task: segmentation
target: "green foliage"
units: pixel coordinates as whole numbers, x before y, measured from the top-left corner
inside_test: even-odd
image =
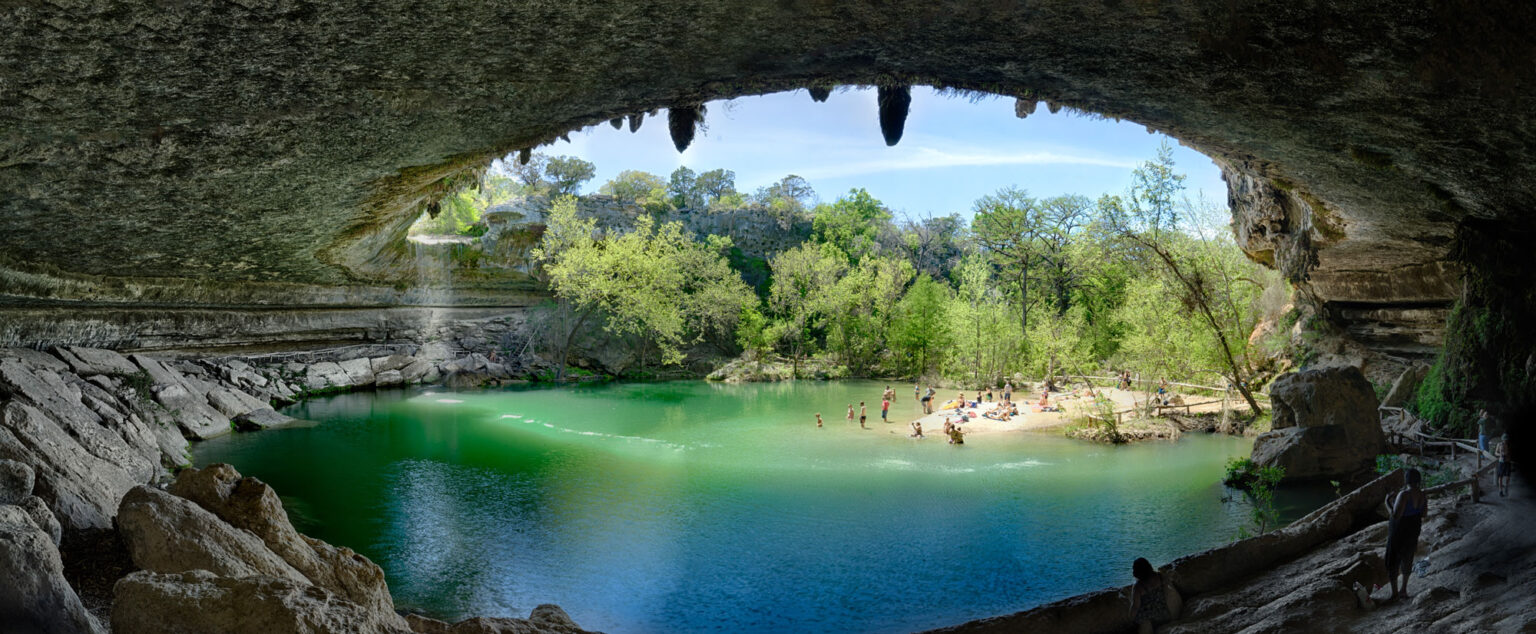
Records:
[[[1244,456],[1230,459],[1225,467],[1225,474],[1222,482],[1228,486],[1238,488],[1246,488],[1255,478],[1255,472],[1256,466],[1250,457]]]
[[[595,314],[603,318],[606,330],[617,335],[637,335],[645,338],[658,347],[664,364],[681,362],[681,349],[690,333],[698,337],[710,331],[733,332],[742,309],[755,301],[745,285],[730,267],[721,253],[730,247],[729,239],[713,235],[701,243],[687,236],[679,222],[658,225],[648,216],[640,216],[630,232],[595,239],[595,221],[578,217],[573,197],[560,198],[550,208],[543,242],[533,255],[542,262],[552,290],[582,316],[571,328],[572,335],[587,316]]]
[[[875,250],[878,238],[883,227],[889,226],[892,214],[880,201],[872,197],[865,189],[855,188],[831,205],[819,205],[814,209],[813,228],[817,240],[833,247],[843,254],[851,264]]]
[[[667,182],[658,176],[646,172],[634,170],[625,170],[599,188],[599,192],[619,199],[636,203],[653,215],[665,213],[673,209],[672,202],[667,190]]]
[[[949,288],[924,275],[919,277],[899,303],[891,340],[898,359],[898,365],[907,376],[922,377],[937,367],[944,351],[950,346],[951,336],[946,317],[945,305],[950,299]]]
[[[575,157],[565,156],[557,156],[549,159],[545,168],[545,178],[549,183],[552,193],[556,195],[574,195],[579,193],[581,184],[595,177],[595,165],[587,161]]]
[[[1375,473],[1383,475],[1404,467],[1405,462],[1402,456],[1394,454],[1378,454],[1375,459]]]
[[[1270,527],[1279,525],[1279,512],[1274,503],[1274,489],[1284,477],[1284,469],[1277,466],[1257,468],[1247,490],[1252,500],[1253,507],[1250,511],[1250,519],[1260,535],[1266,533]]]

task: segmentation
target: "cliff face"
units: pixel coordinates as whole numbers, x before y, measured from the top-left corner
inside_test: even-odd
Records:
[[[1513,241],[1533,220],[1536,180],[1532,60],[1536,7],[1528,4],[1213,2],[976,4],[967,2],[713,2],[689,0],[648,5],[622,1],[477,3],[432,11],[402,0],[342,3],[190,1],[169,6],[122,2],[16,2],[0,12],[0,296],[180,307],[429,305],[443,301],[515,306],[522,300],[496,300],[497,289],[443,299],[414,291],[394,262],[421,204],[440,195],[445,183],[508,151],[536,146],[579,127],[716,98],[840,84],[938,84],[1020,97],[1021,115],[1041,101],[1138,121],[1197,146],[1226,165],[1240,232],[1253,255],[1286,270],[1332,321],[1368,345],[1401,354],[1422,354],[1436,343],[1444,309],[1459,294],[1461,274],[1491,283],[1479,296],[1498,297],[1508,279],[1448,251],[1469,218],[1483,227],[1474,237],[1518,258],[1495,266],[1528,271],[1533,255]],[[1530,310],[1483,301],[1518,322]]]

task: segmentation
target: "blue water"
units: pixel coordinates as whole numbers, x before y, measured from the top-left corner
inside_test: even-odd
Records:
[[[300,404],[288,413],[323,423],[315,427],[237,435],[197,445],[198,463],[226,462],[275,486],[301,531],[363,553],[385,569],[397,604],[451,621],[472,616],[525,616],[537,603],[559,603],[584,628],[616,632],[906,632],[1016,611],[1060,598],[1130,581],[1131,560],[1142,555],[1157,563],[1227,542],[1247,520],[1249,506],[1218,483],[1225,461],[1248,452],[1250,440],[1189,434],[1181,441],[1110,447],[1066,439],[1057,431],[970,436],[964,446],[906,438],[904,423],[918,413],[912,398],[897,399],[890,424],[878,423],[879,383],[847,382],[740,385],[689,382],[513,389],[466,393],[385,392],[336,396]],[[870,401],[871,431],[843,421],[846,404]],[[1284,510],[1293,518],[1321,501],[1312,497]],[[827,427],[815,428],[814,412],[821,411]]]

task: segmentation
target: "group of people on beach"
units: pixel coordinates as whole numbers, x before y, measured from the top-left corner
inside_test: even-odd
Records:
[[[882,393],[880,416],[883,422],[889,422],[889,409],[895,398],[895,391],[888,385]],[[865,402],[859,401],[857,419],[860,429],[867,429],[867,408]],[[846,418],[850,423],[854,421],[855,415],[854,405],[850,403],[847,410]],[[821,413],[816,413],[817,428],[821,428],[824,426]]]

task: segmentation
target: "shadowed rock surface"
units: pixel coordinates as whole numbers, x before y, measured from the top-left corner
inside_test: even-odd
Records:
[[[443,181],[511,151],[538,145],[578,128],[674,105],[691,107],[708,99],[841,84],[945,86],[986,91],[1134,120],[1178,137],[1219,159],[1231,184],[1238,234],[1251,255],[1286,272],[1358,339],[1398,354],[1425,354],[1461,284],[1449,246],[1466,218],[1527,227],[1536,193],[1530,113],[1536,90],[1527,71],[1536,8],[1518,2],[1495,5],[1258,2],[1238,5],[1207,2],[995,5],[954,2],[673,2],[643,8],[626,2],[465,4],[450,11],[425,11],[413,3],[374,0],[357,5],[188,2],[172,8],[129,4],[13,3],[0,15],[0,73],[9,89],[0,95],[0,214],[0,293],[24,297],[231,308],[263,300],[274,306],[387,306],[431,302],[429,296],[393,285],[413,272],[404,264],[404,232]],[[465,291],[461,302],[527,306],[527,296]]]

